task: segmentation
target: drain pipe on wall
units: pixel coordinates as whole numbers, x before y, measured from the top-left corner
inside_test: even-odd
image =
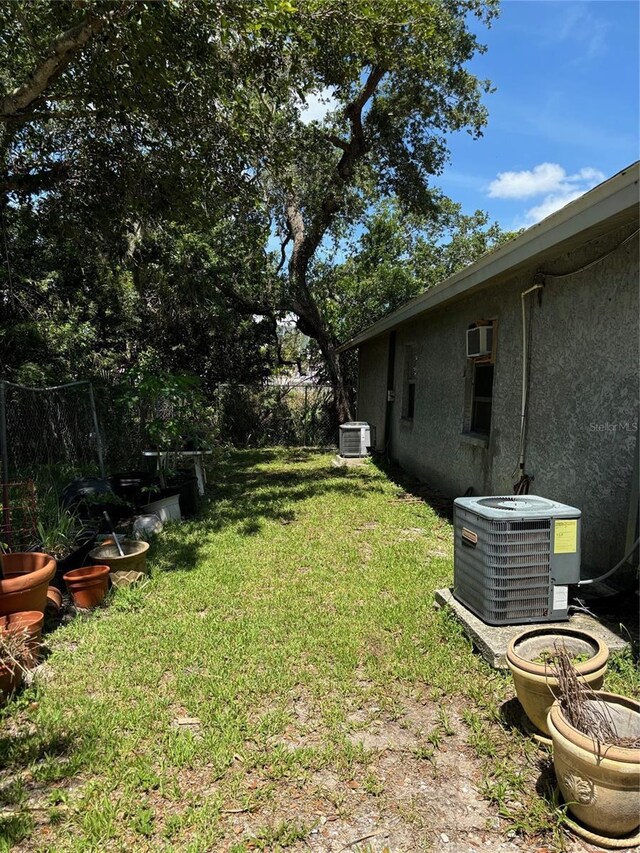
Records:
[[[526,477],[524,470],[526,434],[527,423],[529,355],[527,337],[526,310],[526,296],[533,292],[542,290],[544,286],[544,278],[541,273],[536,273],[534,280],[534,285],[521,293],[522,339],[522,381],[521,404],[521,420],[518,464],[512,475],[515,476],[520,471],[520,479],[515,488],[517,493],[521,493],[520,489],[528,488],[529,478]]]

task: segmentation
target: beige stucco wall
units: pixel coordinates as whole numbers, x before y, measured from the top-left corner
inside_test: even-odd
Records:
[[[357,419],[365,421],[376,426],[376,449],[380,451],[384,450],[384,431],[386,400],[388,355],[388,334],[377,338],[365,347],[359,349],[359,376],[357,394]]]
[[[629,507],[634,448],[638,432],[638,347],[639,341],[638,242],[635,238],[593,268],[564,279],[547,278],[540,305],[535,294],[528,298],[527,307],[533,314],[526,472],[535,478],[530,492],[579,507],[583,513],[583,566],[605,570],[623,556]],[[452,496],[461,495],[471,486],[476,494],[511,494],[517,473],[521,388],[521,292],[532,285],[535,267],[519,273],[512,281],[488,288],[429,313],[397,329],[394,400],[389,452],[403,467]],[[465,394],[465,329],[480,318],[498,320],[491,432],[487,442],[462,435]],[[387,335],[361,345],[358,417],[376,422],[381,445],[386,393],[387,339]],[[563,272],[577,268],[615,246],[638,225],[633,223],[570,253],[545,261],[544,272]],[[403,346],[413,346],[419,354],[414,421],[402,420]]]

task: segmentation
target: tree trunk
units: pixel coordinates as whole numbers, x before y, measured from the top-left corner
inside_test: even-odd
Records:
[[[297,326],[301,332],[316,341],[323,357],[334,399],[334,409],[338,425],[352,419],[349,397],[345,384],[345,379],[339,355],[336,351],[336,341],[327,329],[324,319],[306,284],[306,271],[307,263],[294,252],[290,268],[290,275],[298,295],[291,307],[297,318]]]
[[[338,424],[352,420],[349,398],[345,384],[344,376],[335,344],[326,334],[323,330],[316,338],[318,344],[323,355],[333,391],[334,401],[334,408]]]

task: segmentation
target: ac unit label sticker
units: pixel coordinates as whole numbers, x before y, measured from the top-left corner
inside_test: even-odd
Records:
[[[554,525],[554,545],[553,549],[555,554],[570,553],[577,553],[577,520],[573,519],[569,520],[556,519]]]

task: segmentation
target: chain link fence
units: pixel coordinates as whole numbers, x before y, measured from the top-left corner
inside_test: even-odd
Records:
[[[285,446],[326,446],[335,444],[337,429],[333,404],[333,393],[330,386],[291,382],[256,386],[229,384],[219,385],[214,395],[213,405],[218,443],[242,447]]]
[[[77,469],[92,468],[104,473],[102,445],[92,385],[87,381],[46,388],[31,388],[4,381],[0,383],[0,458],[2,465],[2,481],[7,481],[34,476],[43,466],[64,465]]]
[[[104,473],[142,465],[142,450],[155,449],[148,426],[159,418],[169,420],[175,416],[175,402],[157,399],[151,407],[145,404],[130,405],[127,386],[100,384],[95,388],[87,381],[52,387],[34,389],[2,381],[0,385],[0,443],[3,481],[35,477],[44,467],[59,466],[70,471]],[[262,447],[267,446],[326,446],[335,444],[337,431],[331,387],[303,382],[285,382],[265,385],[219,384],[202,407],[197,426],[206,446]]]

